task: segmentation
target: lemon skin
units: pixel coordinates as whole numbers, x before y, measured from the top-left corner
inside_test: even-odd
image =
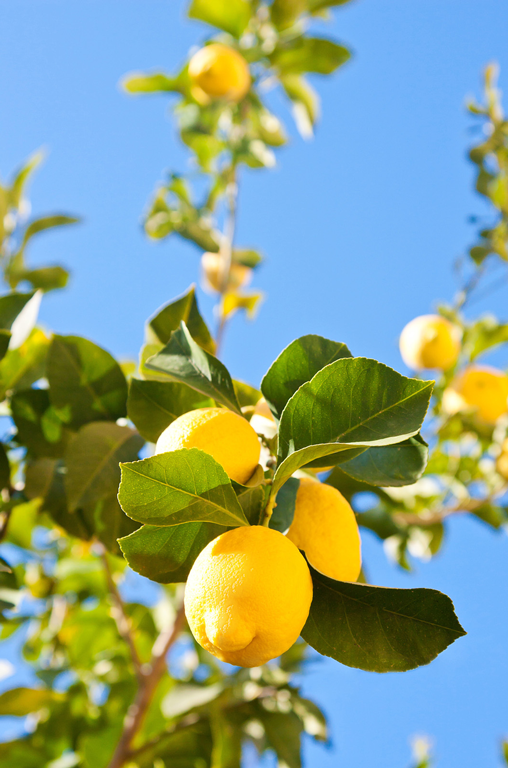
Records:
[[[242,484],[248,481],[258,464],[260,455],[260,443],[256,433],[246,419],[231,411],[221,408],[204,408],[190,411],[173,421],[160,436],[156,444],[155,453],[159,454],[184,448],[197,448],[209,454],[220,464],[231,479]]]
[[[413,370],[430,369],[449,370],[456,362],[460,353],[461,343],[461,334],[460,329],[445,318],[437,315],[425,315],[415,318],[406,325],[402,332],[399,343],[401,355],[406,365]]]
[[[188,68],[189,77],[196,90],[194,94],[198,101],[217,98],[222,98],[236,103],[245,97],[250,88],[251,80],[248,64],[241,54],[231,47],[218,43],[214,43],[204,47],[191,57]]]
[[[476,408],[476,414],[480,420],[488,424],[493,424],[508,411],[508,377],[504,372],[489,366],[468,366],[451,385],[444,401],[449,402],[454,395],[457,405],[456,410],[463,406]]]
[[[354,582],[358,579],[361,568],[361,543],[359,531],[354,512],[348,502],[337,489],[310,478],[301,478],[296,499],[294,517],[287,536],[296,546],[304,552],[310,564],[318,571],[335,580]]]
[[[220,660],[243,667],[259,666],[287,651],[297,639],[307,619],[312,599],[312,581],[307,563],[293,543],[281,533],[263,526],[247,526],[228,531],[209,543],[194,562],[185,589],[185,613],[191,630],[197,642]]]

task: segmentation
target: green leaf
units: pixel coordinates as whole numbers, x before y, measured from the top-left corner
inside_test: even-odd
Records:
[[[40,289],[45,292],[66,287],[69,277],[69,271],[58,265],[48,267],[23,271],[18,275],[20,283],[23,280],[30,282],[35,289]]]
[[[13,208],[18,208],[21,202],[26,184],[32,173],[41,163],[44,160],[45,154],[44,150],[39,150],[29,157],[28,161],[22,166],[16,174],[13,181],[9,192],[10,204]]]
[[[418,434],[417,436],[395,445],[380,447],[372,447],[351,460],[341,464],[341,469],[348,474],[357,479],[375,486],[387,486],[398,487],[412,484],[422,476],[426,465],[428,454],[428,446]]]
[[[110,422],[94,422],[83,426],[68,446],[65,458],[67,469],[65,484],[69,511],[73,512],[78,508],[116,495],[120,479],[119,463],[135,459],[144,443],[143,439],[138,433],[127,427]]]
[[[220,682],[214,684],[205,686],[192,684],[178,684],[166,695],[161,703],[161,709],[164,716],[169,719],[178,717],[185,713],[208,704],[217,698],[224,691],[224,684]]]
[[[81,219],[74,217],[61,214],[55,214],[37,219],[31,222],[26,229],[23,238],[22,247],[35,235],[45,230],[71,224],[79,223]]]
[[[10,465],[5,445],[2,443],[0,443],[0,490],[6,488],[10,488]]]
[[[243,291],[229,291],[223,296],[222,305],[222,313],[224,318],[230,318],[239,310],[244,309],[249,320],[254,319],[261,304],[264,298],[264,293],[259,291],[253,291],[249,292]]]
[[[208,328],[199,311],[195,294],[194,284],[184,295],[164,306],[148,321],[146,332],[146,342],[166,344],[170,341],[172,333],[178,330],[182,321],[185,323],[193,339],[204,349],[212,354],[215,350],[215,344]]]
[[[10,349],[0,363],[0,401],[4,399],[5,395],[11,390],[28,388],[36,381],[44,376],[46,367],[46,360],[50,343],[45,333],[38,328],[34,328],[26,340],[21,346],[14,349]]]
[[[191,410],[213,406],[214,402],[184,384],[144,380],[132,378],[129,383],[129,391],[127,405],[128,415],[142,436],[149,442],[156,442],[161,433],[178,417]]]
[[[261,390],[275,418],[280,419],[282,412],[288,401],[303,384],[311,380],[318,371],[336,360],[347,357],[351,357],[351,353],[345,344],[337,342],[315,335],[308,335],[297,339],[284,349],[268,370],[261,383]]]
[[[19,391],[13,395],[10,402],[12,415],[17,431],[15,438],[17,443],[26,447],[30,455],[34,457],[48,457],[57,458],[62,457],[70,437],[69,432],[57,411],[51,405],[48,389],[29,389]]]
[[[268,712],[259,706],[259,718],[263,725],[268,743],[275,752],[280,765],[285,765],[289,768],[301,768],[301,763],[300,746],[303,727],[301,720],[292,712],[284,713],[276,711],[274,712]]]
[[[0,328],[3,329],[10,330],[14,322],[23,309],[34,296],[36,292],[32,292],[26,293],[20,293],[12,292],[4,296],[0,297]]]
[[[116,488],[114,494],[110,496],[102,496],[98,501],[87,504],[82,511],[82,516],[88,526],[111,554],[122,555],[117,540],[134,532],[139,528],[138,524],[125,515],[118,502]]]
[[[314,588],[314,595],[309,616],[301,635],[315,650],[348,666],[376,672],[406,671],[429,663],[457,639],[466,634],[458,621],[450,598],[436,590],[424,589],[394,589],[334,581],[319,573],[311,568]]]
[[[287,532],[293,520],[298,489],[300,484],[300,480],[296,478],[289,478],[287,481],[277,493],[276,504],[269,522],[269,527],[279,531],[284,534]]]
[[[55,408],[68,410],[68,424],[76,429],[88,422],[103,420],[116,420],[126,416],[127,384],[125,377],[119,365],[109,353],[85,338],[74,336],[54,336],[48,355],[47,377],[50,385],[50,399]]]
[[[22,717],[41,709],[49,705],[55,701],[62,700],[63,696],[50,690],[42,689],[34,689],[21,687],[9,690],[0,695],[0,715],[18,716]]]
[[[192,522],[208,522],[226,526],[239,526],[248,524],[230,481],[223,468],[208,454],[195,448],[164,453],[136,462],[121,464],[122,478],[119,493],[119,501],[126,514],[139,522],[155,525],[171,526]]]
[[[192,0],[189,8],[188,15],[191,18],[197,19],[227,32],[237,38],[241,36],[250,20],[252,12],[251,4],[245,0]]]
[[[180,329],[172,334],[170,341],[159,353],[149,359],[146,363],[147,368],[159,372],[165,373],[173,380],[187,385],[236,412],[241,413],[229,372],[219,360],[200,347],[193,339],[183,320]]]
[[[294,24],[298,17],[306,11],[308,6],[308,0],[273,0],[270,8],[271,18],[275,26],[279,29],[284,29]]]
[[[163,92],[182,92],[181,78],[168,76],[161,72],[155,72],[150,74],[142,73],[132,73],[121,80],[121,84],[123,88],[127,93],[136,94]]]
[[[319,98],[316,92],[302,76],[292,74],[280,75],[280,81],[283,88],[293,105],[293,114],[297,128],[302,137],[306,139],[311,138],[313,134],[313,128],[319,116]]]
[[[251,487],[242,489],[238,496],[238,500],[248,521],[252,525],[258,525],[260,522],[261,513],[265,506],[267,500],[268,486],[261,485]]]
[[[154,581],[161,583],[177,583],[186,581],[195,559],[205,546],[225,530],[223,526],[210,523],[191,522],[172,526],[160,526],[144,525],[129,536],[119,539],[118,543],[129,566],[138,573]]]
[[[466,340],[466,344],[470,351],[469,355],[471,362],[484,352],[498,345],[508,342],[508,324],[499,323],[497,319],[490,315],[488,315],[479,319],[472,328],[468,329]]]
[[[9,345],[11,338],[11,332],[0,328],[0,361],[4,358],[8,351]]]
[[[315,13],[322,10],[326,8],[340,6],[345,5],[352,0],[307,0],[308,8],[311,13]]]
[[[271,63],[276,66],[283,75],[310,72],[322,74],[330,74],[350,59],[351,53],[347,48],[328,39],[318,38],[297,37],[290,45],[286,44],[278,46],[270,56]]]
[[[234,380],[233,382],[236,395],[239,403],[241,407],[248,406],[255,406],[261,398],[262,393],[257,389],[242,381]]]

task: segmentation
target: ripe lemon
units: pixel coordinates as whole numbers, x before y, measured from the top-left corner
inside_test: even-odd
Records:
[[[218,43],[214,43],[204,47],[191,57],[188,68],[188,73],[196,91],[195,95],[198,101],[208,100],[207,97],[216,98],[222,98],[235,102],[240,101],[249,91],[251,80],[248,64],[241,54],[231,47]]]
[[[160,436],[156,444],[155,453],[159,454],[184,448],[198,448],[209,454],[222,466],[229,477],[239,483],[245,483],[252,475],[259,461],[260,453],[260,444],[256,433],[247,420],[233,412],[222,408],[203,408],[190,411],[173,421]]]
[[[508,376],[503,372],[490,366],[468,366],[445,392],[443,398],[443,407],[448,411],[452,412],[468,406],[474,407],[480,420],[490,424],[496,423],[497,419],[508,411]]]
[[[497,459],[496,464],[496,469],[499,474],[506,480],[508,480],[508,439],[504,439],[501,449],[501,452]]]
[[[413,370],[428,369],[435,369],[446,370],[453,366],[457,360],[460,352],[461,340],[461,334],[460,329],[445,318],[437,315],[424,315],[415,318],[406,325],[402,332],[399,343],[401,355],[406,365]]]
[[[249,526],[234,529],[222,534],[207,545],[194,562],[185,589],[185,612],[191,631],[199,644],[218,658],[231,664],[247,667],[259,666],[287,651],[297,639],[307,619],[312,599],[312,581],[306,561],[292,542],[279,532],[262,526]]]
[[[211,291],[216,292],[220,292],[222,288],[222,256],[218,253],[207,252],[202,255],[201,264],[203,280],[206,287]],[[244,286],[249,282],[252,272],[250,268],[244,265],[232,262],[230,268],[227,288],[234,289]]]
[[[310,478],[301,478],[297,494],[293,521],[286,536],[299,548],[304,551],[310,564],[318,571],[333,579],[353,582],[357,580],[361,569],[361,542],[357,522],[351,506],[337,489]]]

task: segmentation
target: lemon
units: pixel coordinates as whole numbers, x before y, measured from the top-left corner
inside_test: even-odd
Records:
[[[202,255],[201,264],[204,285],[211,291],[216,292],[221,292],[222,286],[222,256],[218,253],[207,252]],[[248,267],[239,263],[231,262],[227,286],[228,289],[236,289],[246,285],[251,278],[252,270]]]
[[[231,411],[221,408],[203,408],[189,411],[172,422],[160,436],[156,444],[155,453],[159,454],[184,448],[197,448],[209,454],[220,464],[231,479],[239,483],[245,483],[252,475],[258,464],[260,455],[260,444],[256,433],[246,419]]]
[[[461,330],[445,318],[437,315],[424,315],[415,318],[406,325],[402,332],[399,343],[401,355],[406,365],[413,370],[428,369],[435,369],[446,370],[453,366],[457,360],[460,352],[461,340]]]
[[[446,411],[453,412],[469,406],[475,408],[479,420],[492,424],[508,411],[508,377],[504,372],[489,366],[468,366],[445,392],[443,398],[443,406]]]
[[[292,542],[279,532],[262,526],[249,526],[230,530],[210,542],[198,556],[190,572],[185,589],[185,612],[191,631],[199,644],[222,661],[245,667],[259,666],[287,651],[297,639],[307,619],[312,599],[312,581],[306,561]]]
[[[240,101],[249,91],[251,80],[248,64],[241,54],[231,47],[218,43],[214,43],[204,47],[192,56],[188,68],[189,77],[194,86],[193,94],[199,102],[206,101],[210,98],[222,98],[235,102]]]
[[[361,569],[361,542],[355,515],[350,505],[337,489],[310,478],[301,478],[297,494],[293,521],[286,536],[299,548],[304,551],[309,562],[316,570],[333,579],[353,582],[357,580]]]

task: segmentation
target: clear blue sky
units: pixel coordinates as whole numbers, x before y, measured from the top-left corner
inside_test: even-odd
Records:
[[[396,345],[401,328],[412,316],[429,311],[437,299],[451,297],[455,288],[452,264],[474,237],[466,216],[486,210],[472,191],[472,170],[464,155],[473,135],[463,107],[466,93],[479,93],[481,68],[493,58],[501,62],[501,83],[508,93],[508,4],[495,0],[362,0],[336,12],[331,31],[354,48],[355,59],[334,78],[315,81],[323,100],[323,117],[314,142],[305,144],[291,128],[291,146],[280,153],[276,171],[245,173],[242,181],[239,234],[240,244],[259,247],[268,259],[255,282],[269,294],[255,325],[237,319],[226,340],[225,359],[235,376],[257,384],[273,358],[293,338],[312,331],[347,343],[355,353],[375,357],[404,371]],[[196,277],[199,253],[176,239],[154,247],[140,232],[140,214],[163,169],[185,170],[186,154],[176,142],[164,98],[129,99],[117,87],[120,76],[133,69],[177,68],[191,45],[203,38],[205,27],[184,20],[181,0],[44,0],[0,0],[0,172],[4,179],[23,158],[42,144],[50,148],[50,157],[33,186],[34,213],[63,210],[80,214],[86,219],[81,227],[43,236],[31,251],[34,263],[63,262],[74,272],[71,287],[44,300],[42,320],[58,332],[84,334],[123,357],[135,357],[141,344],[145,319],[160,305],[184,290]],[[417,564],[415,576],[403,575],[388,564],[378,543],[366,534],[363,546],[371,580],[382,585],[435,587],[451,595],[468,634],[429,666],[404,675],[375,676],[322,660],[303,681],[304,691],[325,706],[332,727],[333,749],[305,746],[307,767],[405,768],[409,761],[408,738],[423,732],[435,739],[439,766],[500,767],[499,741],[508,732],[507,591],[508,539],[466,519],[456,519],[451,526],[441,555],[429,564]],[[507,319],[505,288],[474,309],[491,308]],[[273,105],[287,115],[286,108],[275,95]],[[210,313],[210,299],[202,297],[205,313]]]

